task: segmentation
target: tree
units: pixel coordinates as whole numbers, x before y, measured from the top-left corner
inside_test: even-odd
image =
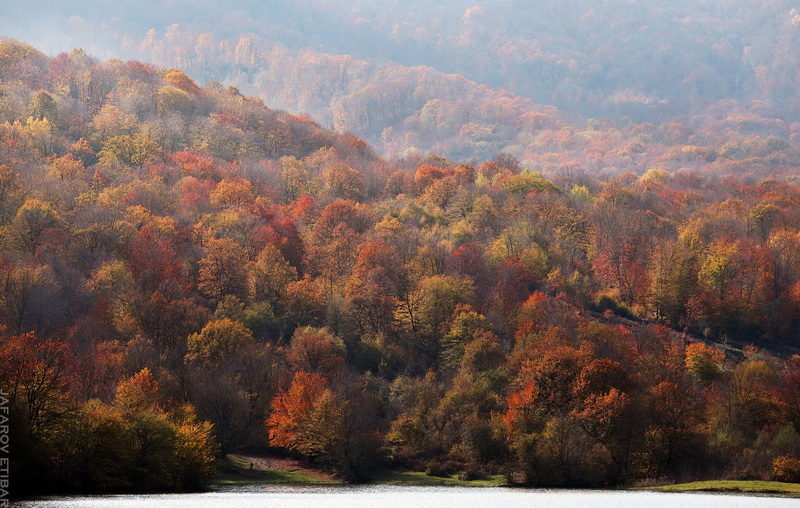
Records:
[[[536,193],[543,192],[561,193],[560,189],[545,178],[538,172],[531,172],[527,169],[517,174],[509,175],[505,175],[498,180],[501,187],[509,192],[519,194],[526,195],[532,192]]]
[[[596,213],[597,229],[592,263],[599,276],[614,293],[627,305],[638,303],[646,296],[650,283],[648,268],[656,233],[663,227],[657,216],[637,211],[629,211],[622,207],[611,206],[609,202],[597,205]]]
[[[269,441],[271,445],[281,447],[308,455],[312,455],[314,451],[313,447],[306,433],[310,427],[311,420],[315,406],[329,390],[327,382],[321,375],[299,371],[296,372],[288,389],[280,392],[272,401],[272,411],[266,423],[269,431]]]
[[[496,273],[496,282],[491,295],[490,310],[487,314],[498,333],[507,336],[511,335],[514,322],[521,304],[532,288],[532,279],[530,271],[518,260],[514,258],[506,258],[498,265]]]
[[[794,425],[796,431],[800,433],[800,355],[794,355],[786,360],[781,376],[781,382],[778,391],[778,396],[787,419]]]
[[[23,195],[23,190],[19,183],[17,174],[7,164],[0,164],[0,224],[5,225],[9,219],[13,217],[22,203]]]
[[[270,444],[298,452],[313,458],[349,482],[363,479],[375,453],[378,443],[374,428],[375,420],[368,401],[361,395],[348,396],[332,391],[325,379],[316,374],[297,371],[287,391],[282,391],[273,399],[272,412],[267,420]]]
[[[29,117],[26,122],[24,128],[22,128],[22,133],[28,141],[32,149],[40,155],[46,157],[52,155],[53,147],[52,123],[47,118],[37,119]]]
[[[308,172],[308,168],[306,164],[295,157],[282,157],[280,160],[282,189],[285,196],[291,201],[295,201],[302,196],[307,196],[314,190]]]
[[[216,363],[232,357],[241,352],[249,345],[253,343],[253,336],[243,323],[224,318],[222,319],[209,321],[200,332],[190,335],[187,339],[187,360],[203,363]]]
[[[130,134],[133,129],[136,122],[136,118],[123,112],[118,108],[112,104],[104,104],[94,117],[92,123],[96,136],[104,140],[118,136]]]
[[[763,315],[768,317],[762,328],[770,338],[777,338],[791,339],[792,331],[800,319],[800,314],[797,309],[798,300],[791,290],[800,285],[800,233],[777,232],[770,235],[765,245],[760,249],[759,266],[761,273],[760,283],[763,294]]]
[[[170,85],[165,85],[158,90],[157,95],[159,112],[163,115],[170,113],[177,113],[189,116],[193,111],[194,103],[192,96],[185,91],[177,87]]]
[[[23,250],[33,252],[37,246],[43,233],[49,229],[60,227],[63,223],[62,219],[50,203],[28,198],[18,210],[9,227],[8,234],[14,245]]]
[[[4,392],[8,393],[14,410],[19,410],[25,424],[25,430],[32,434],[40,434],[53,431],[67,416],[72,410],[69,394],[70,366],[70,353],[64,344],[51,339],[42,339],[31,333],[4,338],[0,343],[0,383]]]
[[[265,301],[275,308],[285,308],[287,296],[287,288],[289,284],[297,280],[297,270],[288,263],[280,251],[272,245],[268,244],[261,251],[256,259],[249,268],[248,285],[250,298],[255,301]]]
[[[497,336],[490,332],[479,332],[474,334],[472,340],[465,345],[460,367],[461,371],[475,374],[501,368],[505,365],[506,359],[506,355],[500,346],[500,342]]]
[[[346,297],[350,313],[362,333],[379,333],[389,331],[393,324],[394,312],[398,302],[398,297],[407,289],[408,280],[397,252],[393,247],[382,242],[371,242],[363,245],[359,251],[358,258],[351,277],[346,286]]]
[[[755,246],[749,242],[719,240],[708,248],[698,272],[698,290],[689,303],[690,315],[711,332],[741,338],[751,331],[748,321],[755,304],[758,270],[749,270],[744,268],[757,263],[757,252]]]
[[[724,359],[724,354],[720,351],[699,342],[687,345],[685,352],[685,364],[688,373],[699,380],[706,382],[713,380],[720,374],[722,363]]]
[[[364,188],[363,175],[358,171],[342,163],[334,163],[324,173],[325,189],[329,194],[335,197],[345,199],[359,200],[363,196]]]
[[[419,193],[424,192],[427,187],[431,185],[435,181],[444,177],[445,173],[442,169],[430,165],[424,164],[418,167],[414,175],[414,182],[416,185]]]
[[[512,357],[512,361],[518,362],[517,383],[535,382],[537,387],[539,405],[548,412],[558,414],[568,413],[576,398],[574,386],[586,360],[586,352],[577,349],[560,341],[549,342],[556,336],[562,334],[563,330],[553,329],[550,337],[537,337],[542,343],[536,347],[528,347],[523,343],[519,343]]]
[[[314,237],[317,244],[326,244],[333,236],[334,230],[342,224],[346,225],[349,229],[358,234],[365,232],[372,225],[372,218],[366,206],[356,204],[354,201],[338,199],[325,207],[314,227]]]
[[[183,72],[179,71],[169,71],[164,76],[164,82],[181,89],[190,94],[197,95],[201,93],[201,90],[193,80]]]
[[[698,426],[702,421],[702,408],[697,397],[687,386],[682,386],[669,381],[663,381],[650,388],[650,396],[653,414],[653,423],[651,427],[653,438],[652,450],[653,474],[661,475],[673,468],[675,464],[680,464],[685,456],[692,454],[697,444],[699,431]]]
[[[177,444],[177,430],[168,419],[167,415],[161,412],[147,411],[136,414],[130,422],[129,432],[132,456],[132,470],[130,478],[131,484],[138,489],[146,491],[171,486],[169,481],[173,476],[173,454]]]
[[[314,325],[320,320],[325,309],[320,286],[314,281],[309,278],[304,279],[292,282],[287,285],[286,291],[285,315],[287,322],[293,325]]]
[[[343,341],[324,328],[301,327],[297,329],[291,339],[287,353],[287,359],[294,370],[312,373],[316,373],[329,378],[344,366],[345,347]]]
[[[315,411],[311,426],[314,434],[323,439],[315,445],[324,463],[336,474],[349,482],[359,482],[369,477],[372,469],[378,461],[382,439],[376,429],[379,422],[374,404],[368,396],[362,393],[338,395],[331,392],[323,396]]]
[[[510,394],[506,400],[507,410],[503,417],[504,422],[510,435],[514,435],[531,433],[540,430],[543,423],[543,409],[538,403],[539,395],[539,391],[535,381],[531,380],[526,383],[520,388]]]
[[[9,327],[12,332],[16,334],[32,330],[45,323],[48,318],[52,319],[55,308],[45,309],[42,305],[53,301],[54,292],[56,288],[52,278],[52,272],[45,266],[12,266],[5,264],[0,264],[0,316],[4,325]]]
[[[199,268],[198,286],[201,291],[213,300],[219,301],[226,295],[244,296],[247,286],[246,263],[246,255],[243,248],[235,241],[229,238],[212,238],[207,241],[204,249],[206,254],[204,258],[199,261]]]
[[[120,410],[127,414],[133,414],[160,409],[158,393],[158,386],[152,374],[148,368],[144,368],[132,377],[120,383],[117,388],[114,403]]]
[[[83,447],[78,453],[76,469],[82,473],[77,479],[80,487],[97,491],[136,490],[145,491],[170,489],[175,490],[195,490],[204,488],[214,471],[216,446],[214,442],[211,423],[198,421],[193,407],[187,404],[166,412],[153,402],[159,389],[148,372],[143,371],[120,385],[121,390],[113,406],[108,406],[95,399],[88,402],[81,411],[87,430]]]
[[[102,148],[99,154],[100,163],[107,166],[138,167],[143,165],[161,156],[163,152],[162,147],[156,142],[152,140],[144,133],[139,133],[132,135],[122,135],[112,137],[103,142]]]
[[[758,432],[766,426],[777,422],[779,413],[775,393],[775,386],[778,380],[777,374],[765,360],[756,358],[749,358],[736,366],[727,384],[722,402],[725,422],[729,428],[739,432],[750,438],[755,437]]]
[[[520,307],[517,318],[517,334],[529,333],[546,330],[548,328],[556,326],[570,330],[576,328],[578,323],[578,316],[577,309],[562,301],[537,291],[531,294]]]
[[[599,443],[608,451],[616,467],[620,479],[624,479],[628,473],[629,461],[631,454],[633,423],[630,412],[631,406],[630,396],[613,387],[608,393],[598,395],[592,394],[583,402],[582,409],[576,409],[572,413],[586,434]]]
[[[81,138],[71,145],[68,152],[73,158],[75,160],[81,161],[86,166],[94,165],[97,161],[97,155],[86,138]]]
[[[721,300],[726,296],[730,282],[734,275],[735,267],[733,263],[734,256],[739,252],[739,245],[722,242],[713,245],[701,265],[698,274],[698,279],[699,283],[714,291]]]
[[[71,460],[72,450],[70,444],[77,436],[76,407],[70,394],[71,356],[65,345],[54,340],[40,338],[31,333],[7,337],[4,332],[0,344],[0,384],[6,409],[2,418],[6,426],[5,453],[14,471],[19,474],[15,492],[41,492],[41,486],[31,482],[30,478],[46,479],[58,484],[68,475],[62,467],[54,466],[54,458],[61,453]]]
[[[143,291],[148,292],[156,291],[166,284],[173,283],[179,286],[184,282],[184,265],[178,258],[170,242],[166,239],[161,238],[147,226],[143,226],[130,240],[126,257],[130,271],[138,282]]]
[[[211,204],[222,207],[242,207],[252,202],[254,197],[251,182],[240,177],[234,178],[225,178],[218,183],[215,189],[211,191],[209,195]]]
[[[217,446],[214,440],[214,429],[210,422],[198,420],[193,407],[186,405],[175,411],[173,417],[176,421],[176,447],[174,460],[175,468],[171,475],[174,479],[174,487],[180,491],[194,491],[204,488],[215,472],[215,467]]]
[[[86,441],[80,457],[83,468],[83,479],[84,487],[101,491],[130,488],[130,475],[132,467],[132,444],[129,423],[118,408],[101,403],[97,398],[86,403],[82,409],[82,415],[85,420],[89,437]]]
[[[592,394],[601,395],[610,392],[611,388],[616,388],[622,391],[629,391],[632,385],[628,372],[619,362],[605,358],[595,358],[582,369],[575,383],[574,389],[577,394],[582,397],[587,397]]]
[[[800,459],[792,455],[785,455],[775,459],[773,462],[772,475],[775,480],[786,482],[797,482],[800,478]]]
[[[259,344],[248,341],[229,355],[205,361],[188,360],[184,390],[188,399],[195,405],[201,417],[213,423],[215,440],[224,454],[242,447],[263,444],[264,433],[263,424],[271,401],[277,388],[277,382],[282,370],[282,363],[271,344]]]
[[[85,175],[85,167],[82,160],[76,160],[72,154],[69,153],[62,157],[49,159],[49,169],[62,180],[66,179],[69,180],[75,179]]]
[[[417,314],[419,322],[425,335],[439,338],[445,332],[440,327],[450,319],[459,304],[469,304],[472,299],[474,290],[472,283],[469,279],[444,275],[435,275],[423,279],[420,283],[420,289],[422,293]]]
[[[663,319],[673,325],[679,324],[685,316],[687,303],[690,297],[690,293],[694,285],[690,253],[678,243],[673,241],[666,241],[656,246],[653,258],[651,295],[652,293],[653,310],[657,318]]]
[[[441,366],[446,369],[454,370],[460,365],[467,345],[471,342],[473,338],[481,332],[486,330],[488,324],[484,316],[476,312],[470,307],[466,305],[458,305],[454,311],[449,330],[441,339]]]
[[[187,336],[200,330],[208,320],[209,314],[207,309],[199,305],[195,298],[168,298],[160,291],[155,291],[145,299],[136,298],[134,302],[134,315],[138,320],[142,331],[146,337],[152,340],[154,345],[161,351],[170,352],[182,350]]]
[[[39,90],[34,96],[31,105],[31,110],[36,120],[48,119],[51,123],[56,123],[58,119],[58,105],[51,95],[44,90]]]

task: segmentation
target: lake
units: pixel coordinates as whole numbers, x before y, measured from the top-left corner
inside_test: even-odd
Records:
[[[380,486],[255,486],[227,487],[212,492],[189,494],[89,496],[63,497],[13,503],[14,507],[27,508],[213,508],[223,507],[252,508],[449,508],[524,508],[615,508],[634,507],[657,508],[761,508],[798,507],[798,499],[703,493],[667,493],[651,492],[485,488]]]

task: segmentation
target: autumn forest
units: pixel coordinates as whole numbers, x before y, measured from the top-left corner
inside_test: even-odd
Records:
[[[0,387],[10,400],[11,467],[16,493],[198,490],[215,480],[220,458],[238,451],[300,458],[347,482],[368,482],[376,469],[413,470],[471,480],[499,474],[515,485],[600,487],[716,478],[800,481],[800,126],[795,103],[777,114],[785,89],[763,68],[764,97],[695,97],[660,109],[648,101],[595,101],[614,92],[586,77],[568,98],[560,76],[531,92],[520,77],[511,93],[427,68],[358,63],[289,48],[265,57],[254,38],[241,66],[252,69],[239,89],[198,70],[199,49],[181,68],[113,58],[102,60],[79,48],[51,56],[20,40],[0,37]],[[275,88],[305,63],[328,69],[316,86]],[[383,76],[358,92],[327,89],[324,80],[339,72],[339,86],[365,76]],[[460,73],[509,75],[487,62],[454,59]],[[324,119],[274,108],[325,96],[328,103],[308,107]],[[199,36],[183,34],[172,48],[199,47]],[[477,28],[465,48],[485,41]],[[720,96],[738,85],[716,81]],[[153,49],[154,39],[128,46]],[[413,98],[401,84],[416,83]]]

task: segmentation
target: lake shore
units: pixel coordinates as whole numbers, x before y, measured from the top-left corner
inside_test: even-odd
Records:
[[[639,490],[649,490],[665,492],[709,492],[754,494],[777,495],[800,498],[800,483],[789,483],[774,481],[742,480],[712,480],[644,488]]]
[[[293,459],[254,456],[239,454],[230,454],[220,462],[221,475],[211,484],[223,486],[244,485],[330,485],[344,484],[343,481],[303,462]],[[485,487],[509,486],[502,475],[496,475],[474,480],[464,480],[454,476],[431,476],[423,472],[383,469],[375,473],[367,483],[381,485]]]
[[[236,506],[240,508],[262,508],[266,506],[279,506],[285,508],[367,508],[405,506],[420,506],[442,508],[484,508],[488,506],[502,506],[506,508],[529,508],[533,506],[546,506],[550,508],[573,508],[577,506],[589,508],[618,508],[622,506],[645,506],[649,508],[685,508],[689,506],[701,506],[705,508],[795,508],[797,500],[789,497],[734,493],[721,494],[702,492],[677,493],[642,490],[610,490],[519,488],[470,488],[455,486],[401,486],[371,485],[231,485],[200,493],[58,496],[22,501],[13,505],[17,508],[217,508],[221,506]]]
[[[220,468],[223,473],[211,486],[266,485],[344,485],[342,481],[304,462],[292,459],[231,454],[222,461]],[[753,494],[786,497],[800,497],[800,483],[788,483],[773,481],[741,480],[715,480],[647,487],[632,487],[624,490],[635,490],[669,492],[707,492]],[[422,472],[385,469],[377,472],[368,483],[376,485],[410,486],[495,487],[511,487],[503,475],[495,475],[480,479],[472,480],[461,479],[456,476],[432,476]]]

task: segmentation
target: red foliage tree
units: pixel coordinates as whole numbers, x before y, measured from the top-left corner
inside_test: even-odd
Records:
[[[328,390],[328,382],[318,374],[299,371],[295,373],[288,390],[283,390],[272,400],[272,411],[266,423],[269,433],[270,444],[276,446],[303,453],[309,453],[308,444],[303,432],[309,424],[315,404]]]
[[[184,286],[184,265],[178,258],[168,240],[159,238],[145,225],[131,240],[128,248],[127,261],[131,271],[143,290],[147,292],[155,291],[164,283],[168,281],[174,282],[179,287]]]

